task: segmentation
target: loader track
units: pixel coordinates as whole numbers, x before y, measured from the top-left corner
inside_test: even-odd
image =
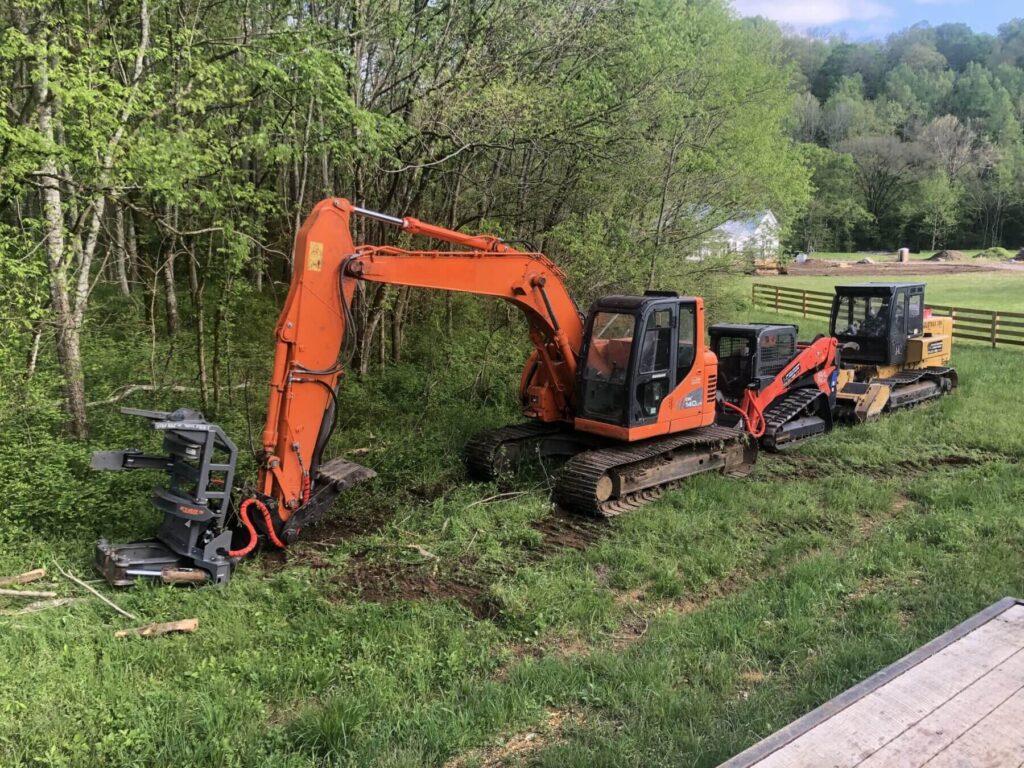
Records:
[[[780,445],[776,445],[776,440],[779,434],[786,424],[801,414],[813,403],[820,398],[827,397],[820,389],[807,387],[793,391],[771,405],[764,413],[766,425],[765,434],[762,438],[762,444],[767,450],[775,452],[791,449],[828,431],[828,425],[822,420],[821,430],[801,437],[786,441]]]
[[[708,459],[746,439],[742,429],[734,427],[710,426],[681,434],[652,439],[636,445],[628,445],[585,451],[567,461],[558,477],[553,493],[554,501],[569,511],[605,517],[612,517],[630,511],[659,497],[665,490],[678,486],[687,475],[722,467],[719,463],[697,469],[683,476],[617,496],[608,496],[609,472],[633,472],[651,467],[699,457],[706,453]],[[754,461],[750,459],[723,469],[728,475],[741,476],[749,473]],[[757,449],[744,446],[744,459],[748,451]]]
[[[930,367],[919,369],[912,369],[901,371],[891,377],[875,379],[875,382],[890,386],[893,393],[890,397],[890,403],[885,409],[889,412],[917,405],[922,402],[940,397],[957,386],[957,374],[955,369],[951,367]],[[898,396],[899,390],[922,381],[929,380],[935,383],[936,387],[933,391],[925,393],[923,396],[917,397],[895,404],[891,402],[893,396]],[[949,389],[945,388],[942,383],[943,378],[950,380]]]

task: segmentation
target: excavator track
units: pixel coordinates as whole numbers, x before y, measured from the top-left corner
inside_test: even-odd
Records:
[[[557,479],[553,494],[556,503],[572,512],[607,517],[613,517],[632,510],[659,497],[664,490],[675,487],[687,476],[718,469],[731,476],[744,476],[750,472],[756,458],[757,444],[748,440],[742,429],[735,427],[711,426],[675,435],[650,439],[641,443],[584,451],[567,461]]]
[[[525,452],[535,441],[567,431],[566,425],[559,423],[528,422],[485,431],[477,434],[466,444],[463,456],[468,472],[475,480],[489,481],[498,478],[502,473],[510,470],[522,459]]]
[[[766,425],[765,433],[761,439],[761,444],[767,451],[778,452],[790,449],[828,431],[831,427],[831,423],[816,415],[808,415],[808,410],[817,400],[828,397],[823,392],[815,388],[808,387],[792,391],[772,404],[764,413]]]
[[[903,370],[891,377],[876,379],[876,383],[888,385],[892,390],[885,410],[889,411],[913,406],[925,401],[939,397],[957,387],[958,382],[957,371],[951,367],[931,367],[927,368]]]

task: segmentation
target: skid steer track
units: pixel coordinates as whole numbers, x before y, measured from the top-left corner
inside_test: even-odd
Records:
[[[816,388],[809,387],[796,390],[784,396],[770,406],[764,413],[766,426],[765,433],[761,439],[761,444],[767,451],[778,452],[790,449],[824,433],[831,429],[831,418],[827,421],[820,416],[811,413],[812,407],[820,400],[827,400],[827,395]]]

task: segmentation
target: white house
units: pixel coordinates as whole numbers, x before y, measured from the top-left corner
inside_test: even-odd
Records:
[[[751,218],[727,221],[714,229],[712,236],[714,243],[728,252],[748,254],[759,260],[777,258],[780,250],[779,223],[772,211],[767,210]]]

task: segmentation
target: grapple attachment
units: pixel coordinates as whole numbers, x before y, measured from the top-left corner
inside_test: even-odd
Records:
[[[168,484],[153,488],[152,501],[164,516],[155,538],[118,545],[99,540],[95,552],[95,566],[109,583],[116,586],[127,585],[142,577],[169,583],[192,583],[206,581],[222,584],[229,579],[233,564],[227,553],[231,546],[232,532],[226,528],[238,449],[220,427],[205,420],[201,413],[186,408],[168,412],[121,408],[122,413],[148,419],[154,429],[163,432],[163,454],[148,454],[136,449],[92,453],[91,468],[95,470],[120,471],[143,469],[162,470],[168,474]]]

